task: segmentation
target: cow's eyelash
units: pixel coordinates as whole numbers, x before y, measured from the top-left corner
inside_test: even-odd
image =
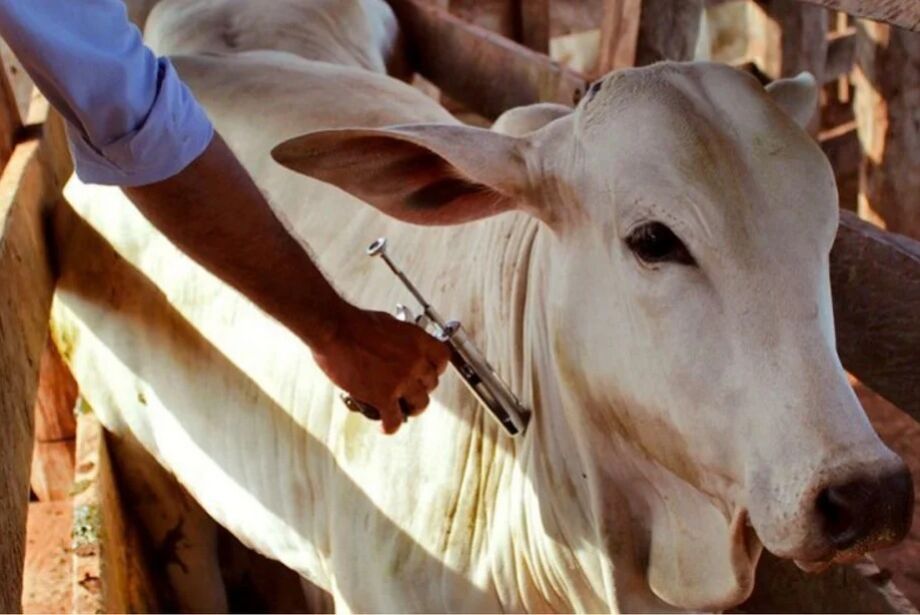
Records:
[[[688,266],[695,266],[697,263],[684,242],[664,223],[656,221],[651,221],[640,224],[633,228],[624,240],[627,246],[641,262],[652,265],[662,263],[671,263]]]

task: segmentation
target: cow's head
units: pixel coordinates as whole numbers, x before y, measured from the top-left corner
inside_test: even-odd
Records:
[[[754,79],[730,68],[711,64],[662,64],[616,73],[596,83],[572,113],[539,107],[539,130],[523,115],[524,130],[503,134],[453,124],[325,131],[291,140],[274,151],[277,159],[296,170],[337,185],[392,216],[418,224],[457,224],[517,208],[538,218],[550,231],[540,243],[543,258],[547,348],[564,404],[554,428],[567,430],[593,466],[585,474],[594,501],[627,462],[651,530],[644,546],[648,582],[659,597],[680,607],[717,608],[741,601],[750,590],[760,541],[773,553],[811,565],[892,543],[907,533],[912,505],[912,485],[903,463],[879,441],[851,390],[836,354],[829,277],[829,254],[838,223],[835,179],[826,158],[802,128],[815,104],[815,85],[809,77],[778,82],[765,91]],[[614,442],[627,442],[631,461],[610,454]]]

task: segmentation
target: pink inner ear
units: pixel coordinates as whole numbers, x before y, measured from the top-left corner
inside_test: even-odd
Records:
[[[486,186],[462,176],[457,169],[431,150],[395,136],[373,134],[351,135],[344,133],[320,133],[299,138],[276,147],[275,156],[279,162],[301,173],[337,186],[395,218],[419,225],[446,225],[463,223],[499,213],[512,207],[509,199]]]

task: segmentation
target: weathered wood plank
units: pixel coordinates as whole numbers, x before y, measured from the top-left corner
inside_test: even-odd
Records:
[[[5,69],[0,68],[0,170],[7,163],[14,149],[22,123],[14,91],[9,80]]]
[[[835,245],[831,254],[831,279],[833,291],[838,351],[845,367],[861,381],[914,418],[920,421],[920,307],[920,243],[906,237],[883,231],[844,210]]]
[[[601,27],[601,38],[596,75],[602,75],[614,70],[634,66],[636,62],[636,51],[639,33],[639,25],[642,7],[642,0],[604,0]]]
[[[828,12],[820,7],[802,3],[797,0],[761,0],[760,2],[767,16],[776,23],[778,27],[769,29],[771,34],[766,51],[765,65],[760,68],[772,78],[795,76],[802,71],[809,71],[816,79],[817,83],[824,83],[824,74],[828,53]]]
[[[522,44],[535,51],[545,54],[549,53],[550,27],[550,9],[549,0],[516,0],[519,28],[519,39]]]
[[[859,70],[854,71],[853,80],[855,88],[854,109],[864,156],[860,168],[859,211],[861,216],[892,231],[920,239],[920,123],[916,114],[920,97],[920,33],[908,32],[877,23],[861,22],[858,26],[857,62]]]
[[[818,141],[823,151],[830,161],[835,174],[837,184],[840,208],[850,211],[856,211],[859,179],[859,169],[862,153],[855,127],[855,122],[848,122],[831,129],[827,130],[819,134]]]
[[[825,83],[824,73],[828,54],[828,11],[818,6],[801,3],[796,0],[758,0],[766,16],[772,22],[772,26],[765,24],[763,62],[761,69],[772,79],[795,76],[804,70],[810,72],[819,84]],[[817,100],[811,120],[807,127],[809,133],[816,136],[821,126],[821,108]]]
[[[582,96],[588,83],[585,77],[560,65],[546,57],[499,35],[463,21],[443,10],[419,0],[389,0],[408,39],[412,60],[417,71],[440,87],[444,93],[483,116],[493,119],[509,108],[539,101],[573,104]]]
[[[0,431],[0,537],[0,612],[20,610],[26,515],[29,492],[30,461],[33,443],[33,413],[41,354],[45,344],[53,281],[45,237],[45,219],[60,192],[66,173],[62,162],[68,156],[66,148],[55,154],[46,151],[63,137],[62,127],[50,125],[37,131],[41,138],[33,138],[16,147],[0,179],[0,420],[4,427]]]
[[[5,427],[0,430],[0,533],[4,538],[0,546],[0,579],[4,580],[0,593],[0,611],[18,610],[21,590],[23,546],[28,498],[33,425],[32,414],[36,391],[40,358],[46,339],[53,280],[45,243],[44,219],[51,196],[45,167],[41,162],[39,141],[33,140],[17,146],[0,180],[0,419]]]
[[[704,5],[703,0],[682,0],[678,2],[671,0],[642,0],[642,7],[639,17],[639,29],[637,41],[635,62],[636,66],[642,66],[665,60],[684,61],[692,60],[695,52]]]
[[[851,28],[845,31],[833,33],[828,37],[827,54],[824,70],[823,83],[828,83],[848,75],[854,66],[856,54],[856,30]]]
[[[74,443],[76,424],[73,412],[77,400],[78,390],[77,384],[50,338],[42,355],[35,411],[35,445],[32,458],[31,485],[32,490],[40,501],[53,501],[67,498],[73,482],[74,466]]]
[[[72,580],[73,600],[72,612],[76,614],[157,612],[157,605],[153,585],[146,569],[136,528],[125,518],[108,452],[103,428],[86,405],[81,404],[82,410],[77,422],[77,472],[75,476],[73,503],[73,576]]]
[[[72,518],[72,504],[68,501],[52,502],[34,502],[29,505],[23,598],[23,613],[69,613],[72,605],[71,587],[72,571],[72,559],[70,551]]]
[[[47,442],[35,440],[32,458],[30,484],[33,492],[40,502],[47,502],[60,501],[68,499],[73,483],[75,464],[75,439],[70,439]]]
[[[73,511],[70,502],[32,502],[29,506],[29,519],[26,534],[26,560],[22,594],[22,607],[24,613],[69,613],[73,601],[70,594],[71,577],[70,532]]]
[[[428,3],[446,10],[465,21],[513,40],[517,40],[517,20],[516,7],[511,0],[428,0]]]
[[[915,0],[799,0],[801,1],[822,6],[832,10],[841,11],[857,17],[861,17],[887,23],[905,29],[920,32],[920,3]]]
[[[78,397],[78,386],[71,373],[53,342],[49,338],[41,360],[39,382],[35,407],[35,427],[36,441],[49,442],[73,439],[76,434],[76,422],[73,412]]]

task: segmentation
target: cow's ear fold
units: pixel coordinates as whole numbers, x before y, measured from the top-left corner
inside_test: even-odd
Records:
[[[462,223],[497,214],[517,207],[527,187],[524,140],[477,128],[459,125],[413,125],[379,129],[342,129],[318,131],[288,140],[273,149],[272,154],[276,161],[297,172],[335,185],[391,216],[407,222],[424,225],[445,225]]]
[[[817,111],[818,93],[818,88],[814,77],[808,72],[802,72],[795,77],[779,79],[767,85],[765,89],[770,96],[777,104],[784,111],[800,126],[805,129]]]

